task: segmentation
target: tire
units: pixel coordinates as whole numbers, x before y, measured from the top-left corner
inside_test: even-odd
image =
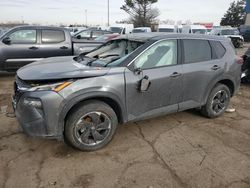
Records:
[[[103,102],[95,100],[91,100],[89,101],[83,102],[80,106],[73,110],[68,116],[66,120],[64,135],[66,143],[80,150],[85,151],[92,151],[97,150],[107,145],[111,141],[116,130],[118,124],[118,120],[115,112],[110,106]]]
[[[216,85],[212,90],[209,96],[208,97],[207,102],[201,109],[201,113],[205,116],[209,118],[216,118],[222,115],[228,107],[230,100],[231,94],[229,89],[226,85],[222,84],[216,84]]]

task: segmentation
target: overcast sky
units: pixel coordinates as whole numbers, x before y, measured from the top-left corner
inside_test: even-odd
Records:
[[[87,16],[88,24],[107,24],[107,0],[31,0],[0,0],[0,22],[15,21],[19,21],[23,20],[28,23],[51,24],[60,24],[58,23],[71,24],[78,23],[80,24],[85,23],[85,10],[87,10]],[[217,25],[219,23],[221,18],[226,11],[233,0],[159,0],[155,5],[160,11],[160,20],[164,20],[169,19],[177,21],[181,20],[183,21],[190,20],[193,22],[213,22]],[[110,0],[110,22],[113,23],[128,18],[128,15],[122,10],[119,9],[124,2],[124,0]]]

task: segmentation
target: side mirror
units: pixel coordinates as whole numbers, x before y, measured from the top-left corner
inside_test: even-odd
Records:
[[[77,35],[76,39],[77,37],[77,39],[81,39],[81,35]]]
[[[11,39],[8,37],[5,38],[1,41],[5,44],[10,44],[11,43]]]
[[[150,86],[151,82],[149,81],[149,77],[147,76],[145,76],[140,82],[139,88],[140,92],[147,92]]]
[[[220,36],[220,33],[216,34],[219,36]]]

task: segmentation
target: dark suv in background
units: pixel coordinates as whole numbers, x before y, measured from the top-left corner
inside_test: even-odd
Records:
[[[238,60],[230,39],[216,36],[175,34],[149,33],[145,34],[134,34],[121,36],[107,43],[87,54],[78,56],[50,58],[23,67],[17,73],[15,84],[15,95],[13,100],[16,116],[24,131],[28,135],[63,139],[71,145],[81,150],[96,150],[106,145],[112,138],[116,130],[118,123],[122,124],[128,122],[135,121],[194,108],[200,108],[203,115],[210,118],[215,118],[223,114],[228,106],[231,97],[235,95],[240,85],[241,77],[241,61]]]

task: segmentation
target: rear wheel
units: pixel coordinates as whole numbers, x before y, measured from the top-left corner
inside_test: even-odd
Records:
[[[208,98],[207,102],[201,109],[201,113],[205,116],[210,118],[214,118],[218,117],[223,114],[228,107],[228,106],[230,102],[230,91],[228,87],[226,85],[222,84],[217,84],[213,89],[210,94]]]
[[[115,113],[111,107],[105,103],[100,101],[86,101],[82,105],[71,112],[66,121],[65,130],[65,139],[67,143],[74,147],[78,149],[87,151],[91,151],[99,149],[103,147],[110,142],[115,132],[118,122],[117,117]]]

